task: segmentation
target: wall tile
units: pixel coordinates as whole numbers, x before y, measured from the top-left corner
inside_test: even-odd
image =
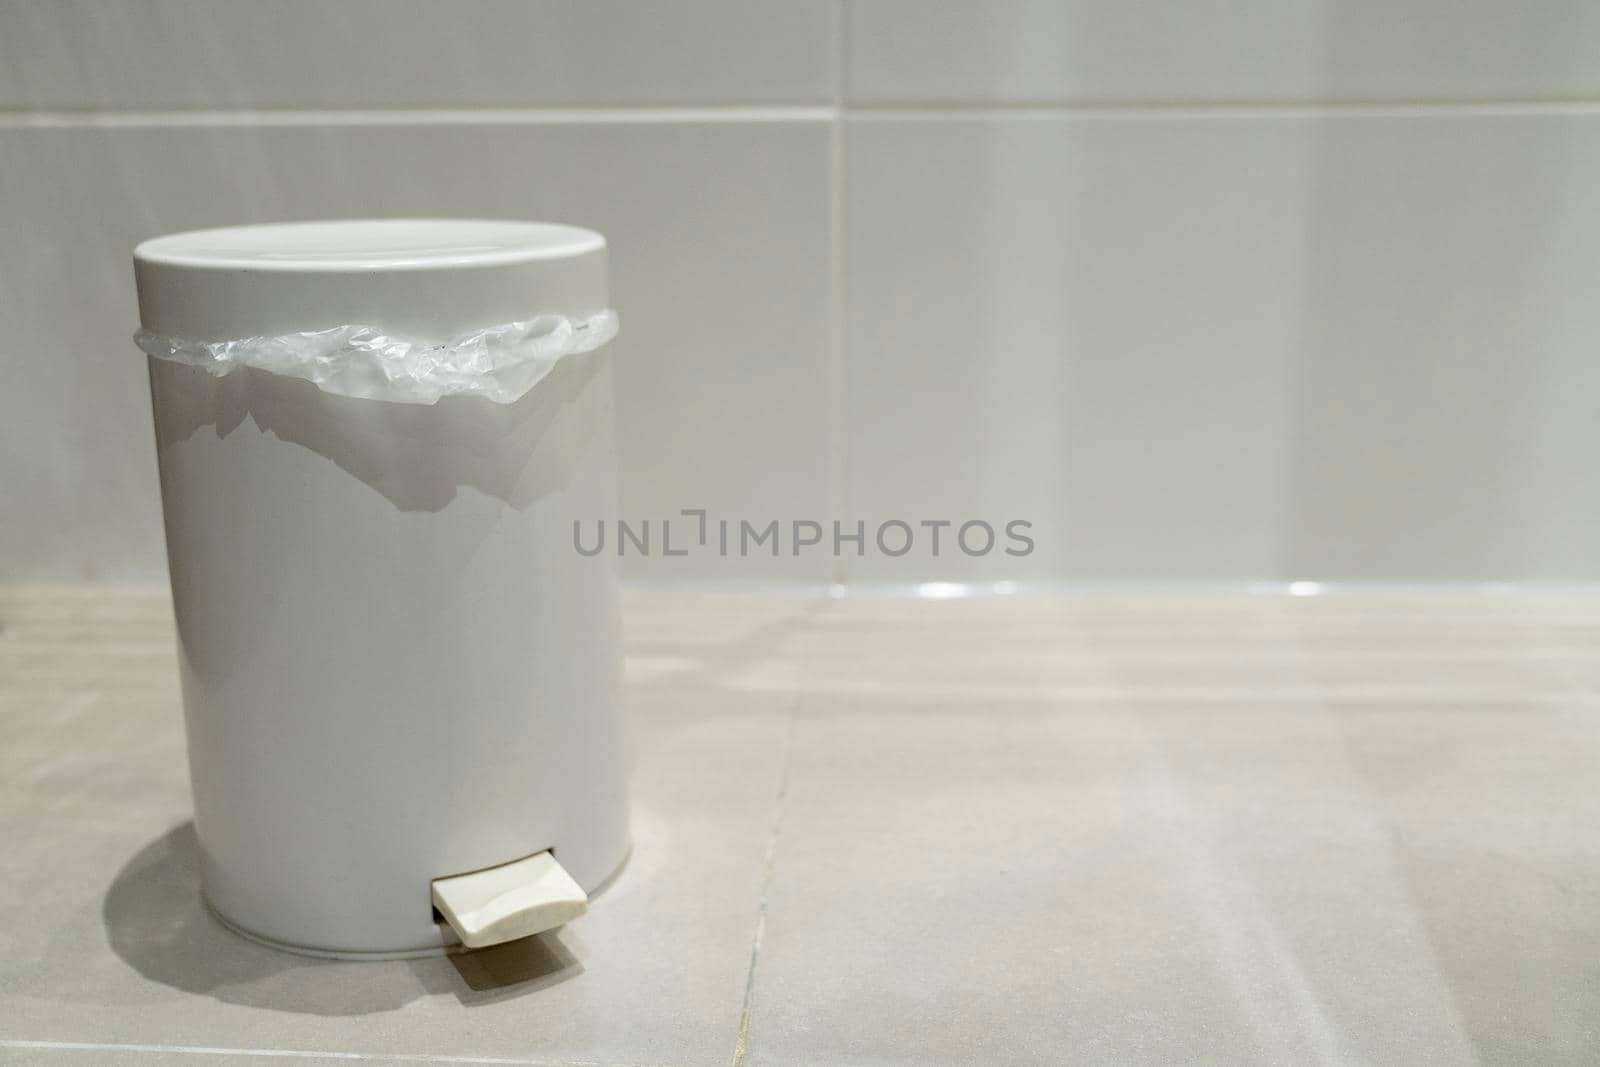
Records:
[[[0,361],[13,385],[0,396],[0,579],[149,578],[163,572],[158,498],[143,361],[128,339],[137,323],[129,254],[137,240],[163,232],[230,223],[318,217],[446,215],[552,219],[592,225],[612,241],[613,296],[625,324],[616,346],[622,506],[628,516],[658,517],[692,506],[738,516],[826,513],[828,395],[825,371],[831,322],[829,136],[826,123],[598,123],[342,126],[306,125],[250,127],[0,128],[0,199],[25,207],[5,223],[8,253],[0,259],[0,318],[8,324]],[[634,576],[821,579],[825,559],[660,559],[632,562]]]
[[[1600,91],[1600,54],[1589,45],[1600,31],[1600,9],[1582,0],[1561,0],[1529,6],[1485,0],[1339,0],[1246,0],[1240,3],[1094,0],[957,0],[932,5],[911,0],[857,0],[845,6],[849,98],[861,103],[1209,100],[1513,99],[1591,96]]]
[[[1344,117],[1245,114],[1230,117],[1022,115],[1002,118],[860,119],[848,124],[847,360],[850,510],[872,516],[1033,520],[1039,549],[1026,559],[928,554],[856,560],[853,576],[873,579],[1452,578],[1600,578],[1600,486],[1584,469],[1600,448],[1600,425],[1586,401],[1600,385],[1591,339],[1600,332],[1600,309],[1590,297],[1600,253],[1586,238],[1600,220],[1600,116],[1438,117],[1397,112]]]
[[[834,5],[823,0],[672,0],[642,4],[618,0],[461,0],[450,4],[348,0],[331,5],[312,0],[155,0],[109,6],[89,0],[0,0],[0,107],[53,109],[542,106],[819,102],[832,96]]]

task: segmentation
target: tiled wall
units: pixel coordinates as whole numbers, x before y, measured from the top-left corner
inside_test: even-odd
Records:
[[[0,1],[0,369],[0,580],[147,579],[163,572],[143,366],[127,339],[135,320],[127,253],[141,237],[198,225],[344,215],[477,215],[560,219],[598,227],[613,242],[624,511],[649,518],[692,507],[750,520],[1030,520],[1037,549],[1027,557],[929,552],[926,532],[908,555],[632,559],[635,577],[715,581],[1383,578],[1600,579],[1600,345],[1600,8],[1584,0],[1515,5],[1496,0],[1149,0],[652,0],[457,0]]]

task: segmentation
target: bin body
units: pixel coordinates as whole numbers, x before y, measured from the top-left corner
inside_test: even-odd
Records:
[[[604,348],[568,358],[516,402],[450,395],[428,405],[334,395],[307,381],[246,367],[223,376],[158,358],[149,362],[204,894],[215,913],[243,933],[289,948],[338,955],[406,955],[440,951],[454,939],[433,913],[430,882],[548,851],[590,892],[620,868],[629,845],[620,717],[620,628],[614,560],[575,551],[573,526],[616,511],[610,352]],[[348,224],[241,239],[274,249],[270,268],[240,268],[238,239],[219,254],[163,248],[137,259],[144,328],[203,342],[363,323],[441,342],[468,329],[551,311],[584,313],[605,306],[604,241],[572,244],[515,232],[481,264],[483,239],[449,224]]]

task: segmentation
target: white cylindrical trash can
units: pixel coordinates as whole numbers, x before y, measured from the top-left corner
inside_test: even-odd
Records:
[[[144,348],[149,363],[204,893],[214,912],[242,934],[297,951],[339,956],[410,956],[522,937],[569,919],[624,862],[629,843],[619,702],[620,645],[615,560],[576,552],[574,525],[614,514],[615,474],[605,239],[592,231],[550,224],[457,220],[384,220],[235,227],[154,238],[134,252]]]

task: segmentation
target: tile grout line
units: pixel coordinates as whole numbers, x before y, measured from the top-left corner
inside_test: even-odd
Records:
[[[1491,117],[1591,116],[1600,114],[1600,100],[1584,98],[1542,99],[1380,99],[1339,101],[1251,99],[1132,99],[1116,100],[965,101],[945,100],[859,103],[841,103],[840,110],[848,121],[873,121],[996,118],[1203,118],[1242,117],[1278,118]]]
[[[631,1063],[585,1060],[552,1060],[483,1056],[416,1053],[366,1053],[345,1051],[223,1047],[156,1044],[58,1041],[46,1040],[0,1039],[0,1049],[52,1051],[124,1052],[205,1056],[244,1056],[281,1059],[334,1059],[358,1062],[481,1065],[502,1065],[506,1067],[668,1067],[663,1064]]]
[[[789,792],[795,734],[801,696],[798,692],[789,709],[773,820],[769,832],[758,904],[757,915],[736,1042],[731,1067],[742,1067],[747,1053],[748,1034],[752,1016],[754,983],[765,932],[766,919],[778,845]]]
[[[853,102],[845,98],[842,54],[836,61],[835,90],[827,103],[758,105],[744,104],[490,107],[341,108],[107,109],[0,108],[0,129],[195,127],[246,127],[437,125],[469,126],[563,124],[826,122],[998,118],[1127,118],[1470,117],[1594,116],[1600,113],[1600,99],[1578,98],[1297,100],[1249,99],[1167,99],[996,101],[968,100]],[[842,14],[839,37],[845,36]]]
[[[0,128],[254,127],[432,125],[467,126],[530,124],[575,125],[579,124],[809,122],[835,121],[837,107],[826,105],[733,105],[610,107],[441,108],[399,108],[301,109],[287,108],[99,110],[0,109]]]
[[[829,156],[831,314],[827,372],[830,405],[828,429],[829,433],[828,495],[835,522],[845,521],[849,502],[848,409],[847,310],[848,294],[846,245],[848,236],[845,215],[848,176],[844,121],[847,50],[847,0],[838,0],[834,6],[834,36],[833,103],[836,115],[830,124]],[[836,553],[830,565],[829,581],[836,586],[845,586],[851,576],[847,558]]]

